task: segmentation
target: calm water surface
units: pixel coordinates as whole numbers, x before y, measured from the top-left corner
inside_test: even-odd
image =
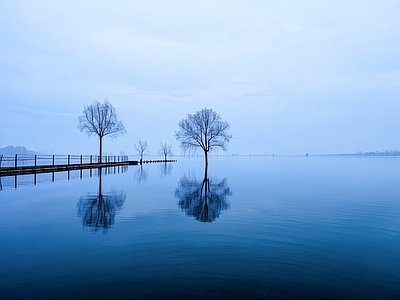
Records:
[[[32,177],[26,176],[17,179],[18,187],[14,188],[13,178],[1,178],[0,205],[0,299],[53,299],[57,298],[98,299],[230,298],[235,299],[279,298],[400,299],[400,158],[294,157],[215,157],[210,160],[209,178],[204,179],[202,158],[195,159],[179,159],[178,163],[131,166],[123,173],[98,175],[85,170],[81,180],[79,171],[71,172],[69,181],[66,173],[57,173],[53,182],[50,174],[38,174],[35,186]]]

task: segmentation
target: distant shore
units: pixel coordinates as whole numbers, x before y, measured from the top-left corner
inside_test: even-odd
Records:
[[[276,153],[265,154],[247,153],[216,153],[208,154],[212,157],[222,157],[226,156],[231,157],[252,157],[250,156],[259,157],[279,157],[286,156],[290,157],[325,156],[388,156],[393,157],[400,156],[400,150],[385,150],[383,151],[373,151],[365,152],[359,151],[355,153],[329,153],[325,154],[317,153],[292,154]],[[7,156],[12,155],[19,154],[30,155],[41,154],[41,153],[29,150],[23,146],[8,146],[0,149],[0,154]],[[200,153],[184,154],[179,154],[169,155],[172,157],[194,157],[201,156],[204,154]],[[160,157],[160,154],[148,154],[147,157]],[[127,155],[133,157],[139,157],[139,155]]]

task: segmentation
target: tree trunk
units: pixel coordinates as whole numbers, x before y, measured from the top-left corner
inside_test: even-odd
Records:
[[[204,212],[203,214],[205,221],[208,221],[209,219],[209,203],[208,199],[209,187],[209,181],[207,176],[202,183],[205,184],[204,191],[204,195],[203,212]]]
[[[205,157],[205,175],[204,175],[207,180],[208,176],[208,151],[204,151]]]
[[[100,198],[102,195],[102,168],[100,168],[98,169],[99,175],[99,190],[98,194]]]
[[[99,163],[102,163],[102,136],[99,136],[99,149],[100,147],[99,151],[99,155],[100,155],[99,159]]]

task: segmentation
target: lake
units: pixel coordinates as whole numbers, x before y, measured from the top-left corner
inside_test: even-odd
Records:
[[[215,299],[266,299],[270,298],[297,299],[400,299],[400,157],[270,157],[233,157],[215,156],[210,159],[209,177],[204,180],[203,159],[195,158],[174,157],[178,162],[166,164],[156,163],[102,171],[100,177],[95,169],[90,176],[89,170],[71,172],[69,181],[66,173],[38,174],[34,186],[33,175],[17,177],[18,188],[14,189],[14,177],[3,177],[0,195],[0,299],[164,299],[168,298]]]

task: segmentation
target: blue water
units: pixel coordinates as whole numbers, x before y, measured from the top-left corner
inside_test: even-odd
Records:
[[[0,195],[0,299],[7,299],[133,299],[197,298],[206,299],[324,298],[333,299],[400,299],[400,158],[310,157],[217,157],[211,158],[208,180],[204,182],[203,161],[200,157],[191,159],[178,158],[177,163],[132,166],[122,172],[112,170],[100,177],[94,171],[91,178],[88,170],[71,172],[69,181],[66,173],[56,173],[54,183],[51,174],[38,174],[34,186],[32,175],[18,178],[15,190],[13,179],[3,177]]]

